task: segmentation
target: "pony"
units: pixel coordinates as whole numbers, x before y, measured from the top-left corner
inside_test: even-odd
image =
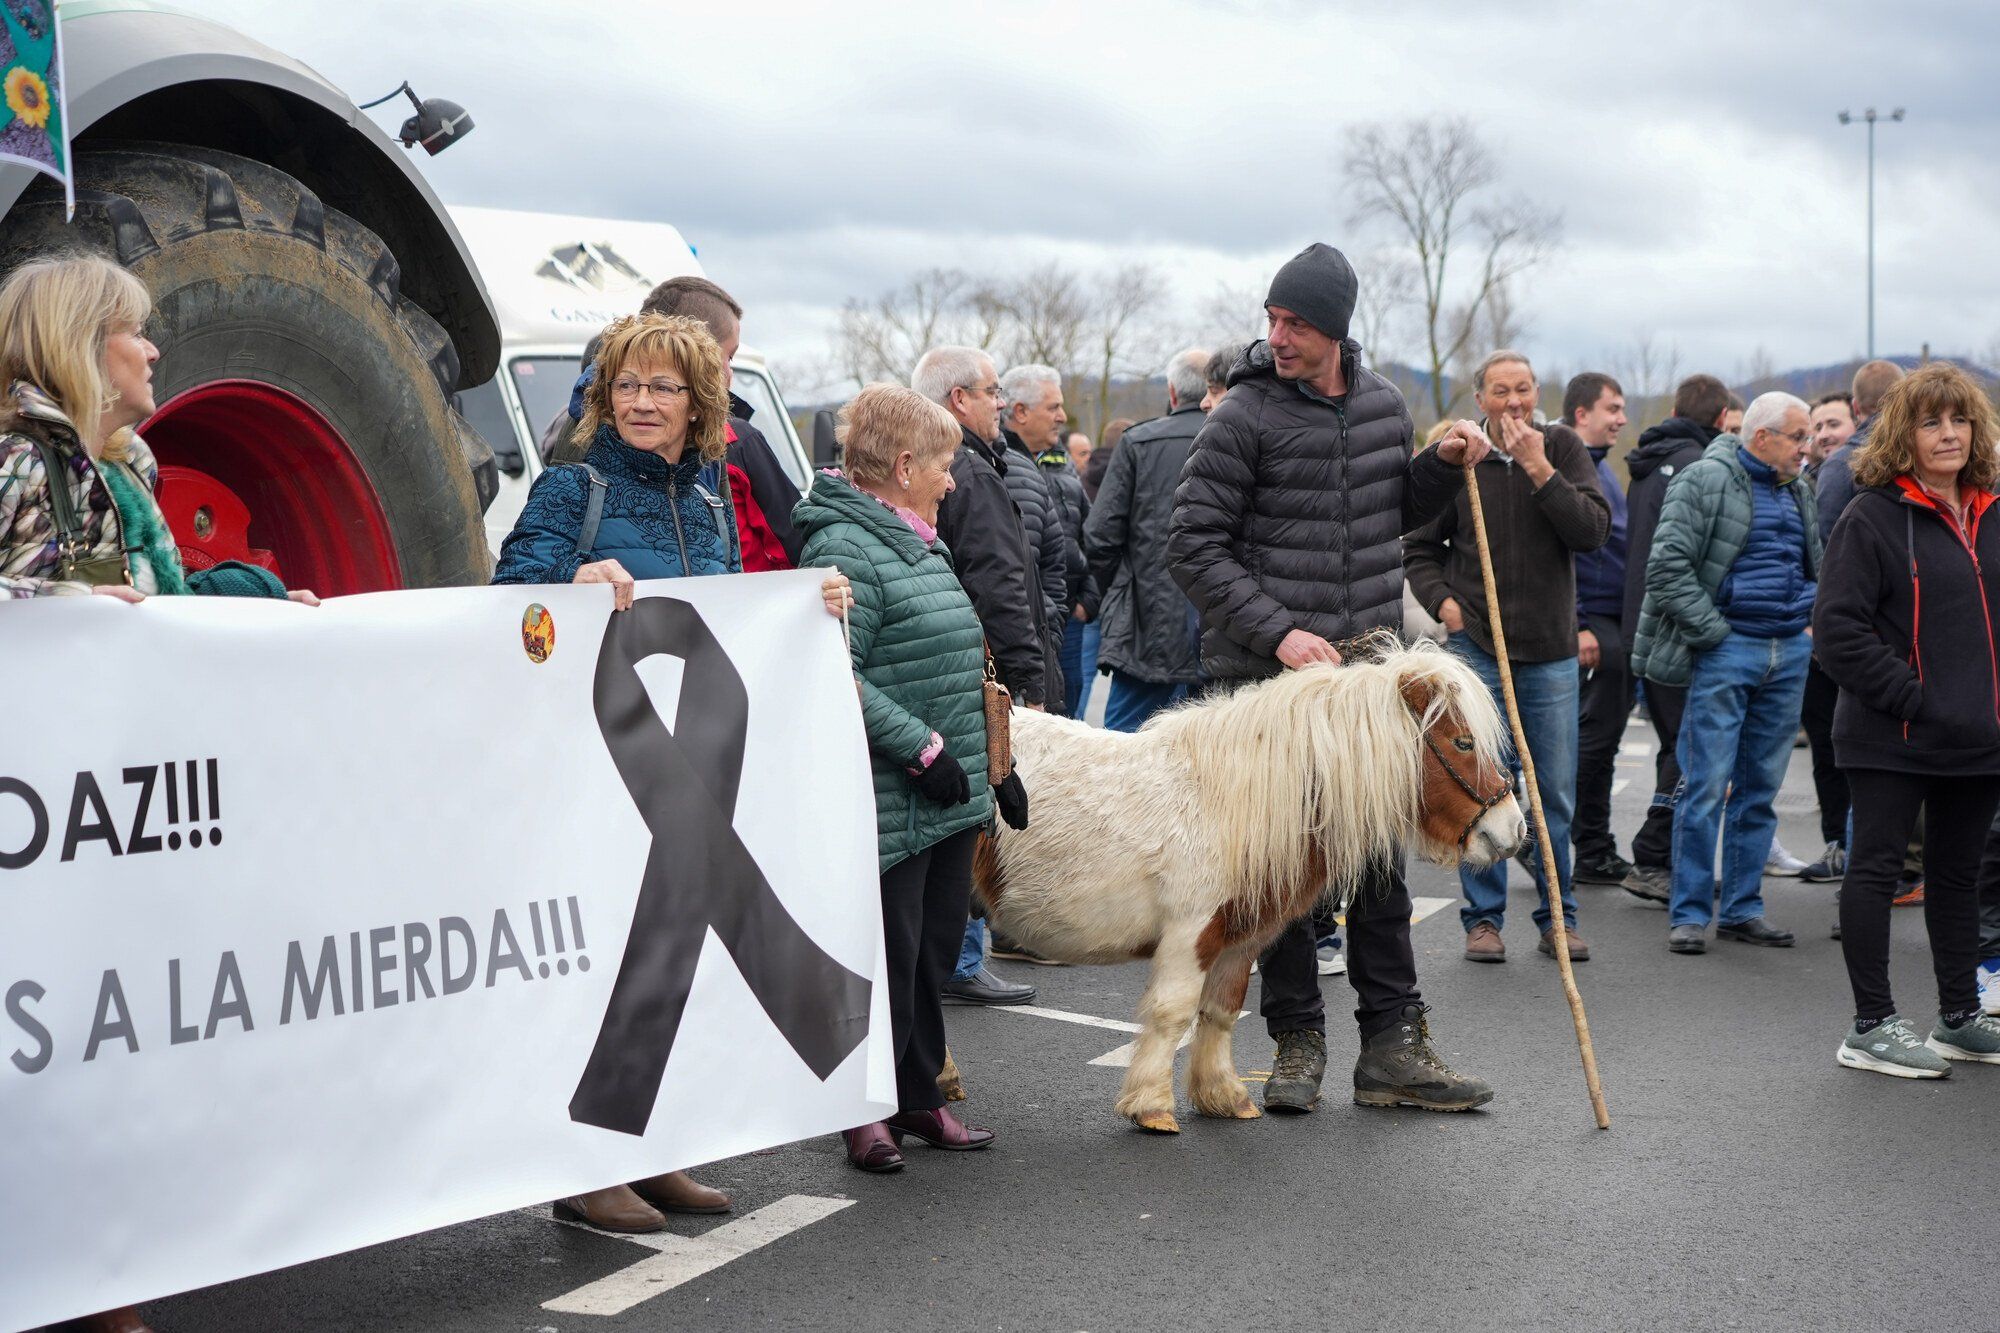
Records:
[[[976,844],[973,885],[995,927],[1055,960],[1096,965],[1150,958],[1151,974],[1137,1014],[1142,1028],[1115,1110],[1147,1131],[1175,1133],[1175,1047],[1194,1021],[1187,1089],[1199,1114],[1248,1120],[1261,1114],[1235,1072],[1231,1040],[1253,962],[1288,923],[1308,913],[1323,892],[1345,906],[1370,865],[1409,847],[1438,864],[1485,866],[1512,854],[1526,839],[1502,721],[1486,687],[1466,665],[1428,641],[1406,648],[1390,635],[1350,644],[1344,665],[1290,671],[1227,695],[1166,710],[1129,735],[1023,709],[1010,715],[1015,765],[1032,796],[1034,815],[1025,831],[997,825]]]

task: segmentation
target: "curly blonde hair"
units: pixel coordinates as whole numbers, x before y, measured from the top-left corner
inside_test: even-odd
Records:
[[[143,282],[113,261],[94,254],[71,254],[29,261],[14,269],[0,286],[0,398],[0,431],[13,430],[19,423],[19,407],[5,391],[15,380],[27,383],[47,394],[81,434],[94,430],[101,417],[119,398],[104,372],[108,336],[117,329],[140,329],[152,313],[152,300]],[[104,442],[104,456],[114,461],[125,458],[132,432],[121,430]]]
[[[676,374],[685,382],[691,399],[687,442],[705,463],[725,457],[730,406],[727,369],[719,346],[705,325],[689,317],[643,314],[621,317],[605,328],[593,365],[595,375],[584,393],[583,412],[571,439],[578,450],[587,449],[601,426],[616,423],[611,403],[611,384],[621,372],[643,366]]]
[[[1867,440],[1852,460],[1855,483],[1861,487],[1889,486],[1897,476],[1916,474],[1916,434],[1922,421],[1955,408],[1971,422],[1972,442],[1958,477],[1960,486],[1992,491],[2000,477],[2000,457],[1994,452],[2000,429],[1992,403],[1976,381],[1964,370],[1947,361],[1935,361],[1923,366],[1888,388]]]

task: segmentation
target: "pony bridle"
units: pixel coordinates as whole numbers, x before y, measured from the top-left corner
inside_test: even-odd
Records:
[[[1506,774],[1505,780],[1497,791],[1489,796],[1483,796],[1449,761],[1428,730],[1422,734],[1425,744],[1442,769],[1469,799],[1478,804],[1478,810],[1467,822],[1457,840],[1457,845],[1462,851],[1467,847],[1470,837],[1484,818],[1493,808],[1511,797],[1514,792],[1514,780],[1511,772]]]

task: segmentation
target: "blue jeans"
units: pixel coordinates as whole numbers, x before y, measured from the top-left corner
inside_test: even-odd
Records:
[[[1670,925],[1708,925],[1717,890],[1715,875],[1718,836],[1722,841],[1719,923],[1734,925],[1763,915],[1762,878],[1777,823],[1772,803],[1785,775],[1799,725],[1811,643],[1803,633],[1780,639],[1750,637],[1732,630],[1719,645],[1696,656],[1676,750],[1686,787],[1674,815]]]
[[[1137,731],[1143,723],[1155,713],[1185,699],[1189,688],[1183,684],[1160,684],[1141,680],[1125,673],[1113,670],[1104,723],[1107,730],[1129,733]]]
[[[1574,809],[1578,753],[1579,675],[1576,657],[1547,662],[1513,664],[1512,674],[1524,731],[1535,767],[1550,843],[1554,852],[1566,927],[1575,927],[1576,906],[1571,883],[1571,826]],[[1466,930],[1483,921],[1500,929],[1504,922],[1507,893],[1507,860],[1481,870],[1460,868],[1459,877],[1465,900],[1460,916]],[[1447,649],[1477,672],[1505,716],[1497,661],[1463,632],[1448,636]],[[1547,931],[1553,923],[1540,855],[1536,849],[1532,873],[1539,901],[1532,917],[1538,931]],[[1518,780],[1520,771],[1509,746],[1509,759]],[[1527,800],[1525,790],[1520,794],[1525,811]]]
[[[969,980],[983,965],[987,934],[985,920],[980,917],[972,917],[967,920],[960,952],[953,975],[954,979]]]
[[[1081,720],[1088,706],[1096,672],[1101,630],[1096,621],[1085,623],[1071,619],[1065,624],[1060,661],[1065,680],[1067,716]]]

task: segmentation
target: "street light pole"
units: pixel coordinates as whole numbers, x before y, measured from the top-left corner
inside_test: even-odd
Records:
[[[1866,124],[1868,148],[1867,191],[1867,357],[1872,360],[1875,355],[1875,305],[1874,250],[1875,212],[1874,206],[1875,152],[1875,127],[1879,116],[1873,106],[1866,108],[1861,118]],[[1897,107],[1885,118],[1892,122],[1901,122],[1905,117],[1905,108]],[[1846,110],[1837,113],[1838,122],[1844,125],[1852,123],[1855,118]]]

